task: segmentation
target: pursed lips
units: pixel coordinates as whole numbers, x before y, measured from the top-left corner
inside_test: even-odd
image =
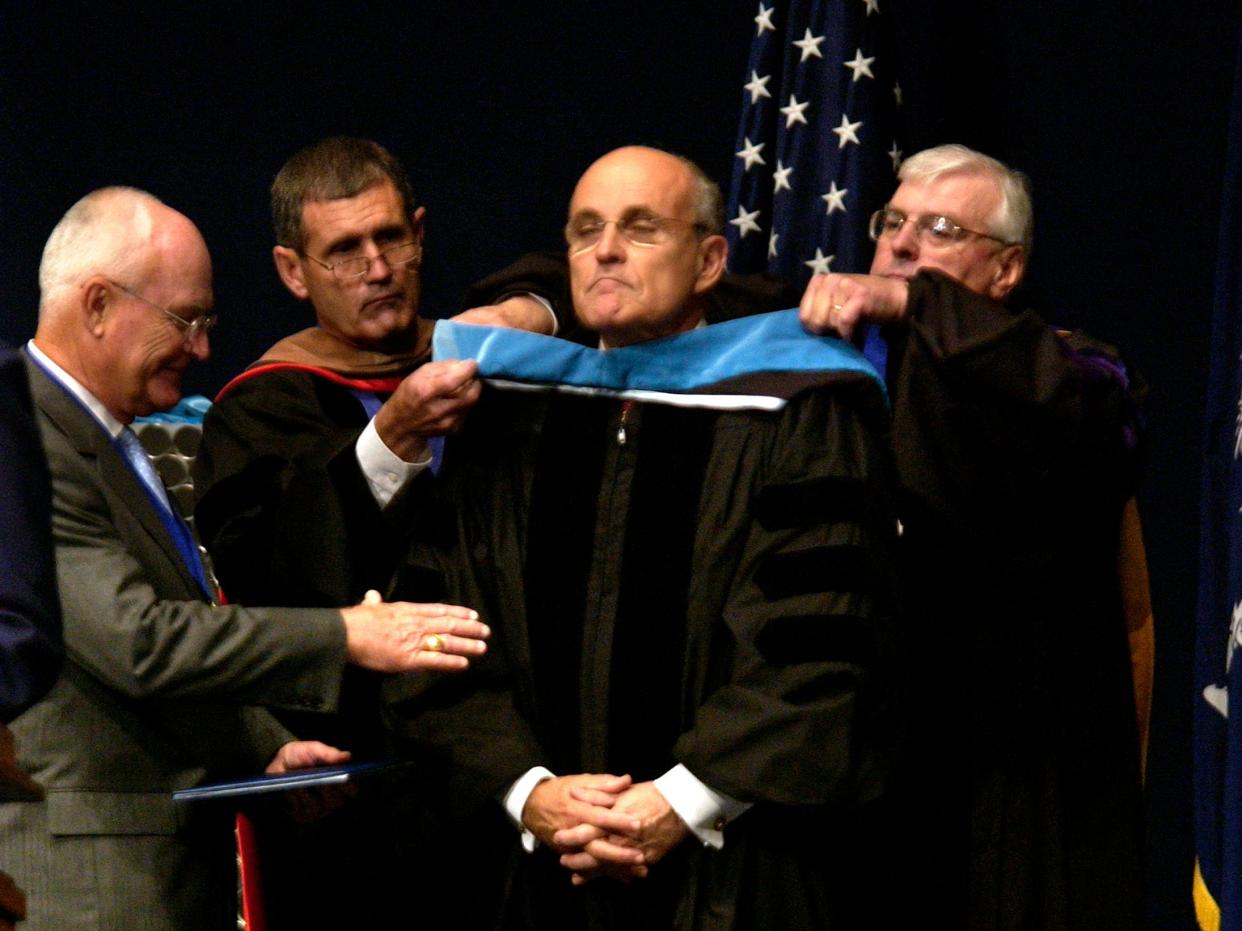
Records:
[[[601,286],[611,283],[612,289],[606,288],[603,290],[610,290],[624,287],[632,289],[633,285],[627,281],[619,277],[610,275],[602,275],[592,280],[587,289],[588,292],[595,290]]]
[[[395,301],[400,301],[404,299],[404,293],[398,290],[367,299],[362,306],[366,308]]]

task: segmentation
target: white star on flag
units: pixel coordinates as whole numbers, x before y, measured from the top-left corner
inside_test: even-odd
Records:
[[[863,0],[866,7],[866,15],[869,16],[873,13],[880,13],[878,0]]]
[[[761,228],[756,221],[760,211],[757,209],[753,211],[748,211],[743,207],[739,205],[737,218],[729,220],[729,223],[737,227],[739,231],[739,237],[744,238],[750,231],[761,232]]]
[[[895,140],[892,147],[887,153],[892,160],[894,172],[899,168],[902,161],[902,153]]]
[[[804,112],[811,101],[798,102],[795,95],[791,94],[789,105],[780,108],[780,112],[786,116],[786,129],[791,128],[796,123],[808,124]]]
[[[830,274],[831,262],[835,259],[835,255],[824,255],[821,249],[817,247],[814,259],[806,261],[803,264],[812,269],[812,274]]]
[[[768,257],[776,257],[778,254],[777,246],[779,235],[776,231],[772,231],[770,235],[768,249]]]
[[[838,149],[843,149],[847,143],[859,144],[859,139],[857,135],[857,130],[863,125],[862,121],[851,123],[848,119],[848,115],[843,113],[840,126],[832,129],[833,133],[838,135],[839,139]]]
[[[755,164],[767,164],[760,154],[766,143],[760,143],[756,144],[752,143],[748,137],[744,137],[744,145],[743,149],[734,154],[744,161],[745,170],[749,171]]]
[[[875,62],[875,57],[868,57],[864,58],[861,49],[857,49],[855,59],[843,63],[845,67],[850,68],[853,73],[852,81],[856,82],[863,76],[874,78],[870,65]]]
[[[844,202],[844,197],[848,193],[848,189],[838,189],[835,180],[830,183],[830,188],[828,192],[820,197],[826,204],[826,213],[830,214],[834,211],[839,210],[845,213],[846,209]]]
[[[760,77],[757,72],[752,70],[751,75],[751,81],[743,86],[751,94],[751,104],[756,104],[761,97],[771,97],[771,93],[767,90],[766,85],[771,79],[770,75]]]
[[[753,20],[757,25],[757,36],[761,35],[765,30],[776,31],[771,19],[775,7],[765,8],[762,2],[759,5],[759,13]]]
[[[811,31],[808,27],[805,31],[803,39],[793,41],[792,45],[801,49],[801,62],[805,62],[811,56],[822,58],[822,54],[819,49],[819,45],[825,41],[825,36],[814,37]]]
[[[783,190],[792,190],[789,177],[793,170],[793,166],[784,166],[778,158],[776,169],[773,172],[773,195]]]

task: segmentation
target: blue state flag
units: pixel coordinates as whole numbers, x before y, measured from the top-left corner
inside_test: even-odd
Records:
[[[1196,643],[1194,734],[1195,764],[1195,844],[1194,904],[1199,924],[1204,931],[1242,931],[1242,651],[1242,479],[1242,208],[1242,87],[1242,46],[1231,121],[1218,260],[1207,412],[1207,429],[1203,483],[1200,580]]]

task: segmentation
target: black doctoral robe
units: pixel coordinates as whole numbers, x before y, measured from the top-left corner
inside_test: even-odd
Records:
[[[918,925],[955,931],[1131,931],[1145,927],[1140,754],[1117,562],[1122,508],[1137,489],[1142,383],[1127,374],[1115,351],[1080,335],[1057,332],[1032,311],[1015,311],[983,298],[943,275],[929,271],[911,279],[908,317],[885,331],[891,347],[887,371],[903,536],[900,543],[912,653],[910,742],[898,781],[906,825],[891,854],[905,868],[900,895],[918,906]],[[531,255],[480,283],[472,301],[523,289],[542,294],[569,316],[563,260]],[[726,275],[725,299],[708,309],[713,321],[797,304],[765,278]]]
[[[385,590],[407,547],[418,504],[432,476],[421,474],[383,511],[377,504],[357,461],[354,445],[371,416],[361,398],[378,403],[408,374],[428,359],[431,324],[421,320],[411,352],[397,355],[360,351],[313,327],[280,341],[223,390],[205,418],[202,446],[195,463],[196,524],[227,597],[236,603],[336,607],[358,603],[368,589]],[[256,812],[262,882],[270,931],[298,928],[381,927],[406,909],[405,881],[429,852],[422,845],[430,814],[417,801],[427,795],[407,772],[370,780],[346,804],[309,823],[294,823],[281,804],[259,806]],[[351,752],[355,761],[385,759],[392,755],[379,704],[380,674],[348,665],[336,715],[283,710],[280,720],[302,739],[317,739]],[[431,901],[421,911],[432,927],[446,919]]]
[[[887,416],[875,381],[842,373],[827,386],[800,394],[780,413],[717,412],[581,397],[488,390],[460,436],[451,439],[437,487],[446,502],[439,545],[417,548],[397,594],[425,598],[437,573],[449,598],[477,607],[495,632],[489,654],[472,673],[431,687],[413,677],[393,684],[395,721],[417,759],[443,767],[447,805],[499,814],[498,798],[527,768],[540,763],[559,773],[624,772],[645,781],[681,762],[705,784],[754,806],[726,827],[719,852],[688,838],[642,882],[624,886],[603,879],[576,890],[550,851],[520,852],[516,828],[500,822],[491,842],[471,835],[472,849],[502,842],[508,852],[502,926],[520,928],[855,928],[878,906],[865,892],[878,884],[869,850],[881,842],[867,815],[884,791],[892,740],[895,533],[884,434]],[[475,871],[474,896],[488,895]]]

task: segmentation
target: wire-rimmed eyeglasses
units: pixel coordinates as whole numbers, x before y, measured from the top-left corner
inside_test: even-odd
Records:
[[[959,242],[968,235],[992,240],[1006,246],[1016,244],[992,234],[966,228],[945,215],[925,214],[913,219],[902,212],[891,208],[883,208],[875,212],[870,218],[869,233],[871,239],[876,242],[882,237],[895,237],[907,222],[913,222],[920,244],[933,248],[944,248]]]
[[[372,263],[378,258],[382,258],[387,266],[392,269],[407,267],[417,262],[421,256],[421,245],[417,240],[395,245],[380,251],[375,257],[364,255],[351,256],[329,263],[304,253],[305,257],[331,272],[338,281],[351,281],[365,276],[369,273]]]
[[[164,307],[149,300],[122,284],[109,278],[109,283],[138,301],[162,313],[182,330],[185,343],[189,344],[193,343],[199,333],[208,333],[218,322],[217,315],[209,311],[200,313],[193,317],[188,319]]]

